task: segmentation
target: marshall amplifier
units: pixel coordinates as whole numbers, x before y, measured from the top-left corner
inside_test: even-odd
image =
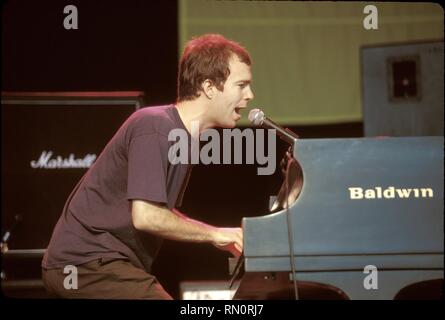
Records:
[[[11,93],[3,92],[1,99],[1,167],[2,175],[1,228],[2,242],[7,242],[10,253],[35,254],[38,249],[42,251],[47,247],[54,227],[62,211],[65,201],[77,182],[92,164],[125,119],[143,104],[143,92],[79,92],[37,93]]]

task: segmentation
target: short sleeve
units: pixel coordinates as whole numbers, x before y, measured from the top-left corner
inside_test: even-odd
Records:
[[[163,156],[158,134],[154,133],[139,136],[135,138],[131,139],[128,151],[128,176],[127,199],[131,200],[136,199],[144,200],[163,203],[167,203],[166,172],[166,168],[164,168],[164,158],[167,159],[167,154]]]

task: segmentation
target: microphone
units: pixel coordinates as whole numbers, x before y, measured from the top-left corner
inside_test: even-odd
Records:
[[[259,109],[252,109],[249,113],[248,118],[250,122],[257,126],[260,126],[267,129],[275,129],[278,136],[284,141],[293,146],[298,139],[298,135],[293,132],[287,128],[284,128],[278,125],[264,115],[264,112]]]
[[[7,243],[12,233],[18,224],[20,222],[24,219],[22,217],[20,214],[16,214],[14,217],[14,221],[10,229],[6,231],[1,240],[2,243],[5,244]]]

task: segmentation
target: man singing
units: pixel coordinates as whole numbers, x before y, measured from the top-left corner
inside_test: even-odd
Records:
[[[181,203],[190,172],[190,165],[186,163],[171,164],[168,157],[169,149],[176,142],[168,140],[169,131],[180,128],[186,131],[191,141],[191,122],[198,123],[200,133],[212,127],[233,128],[241,117],[240,112],[253,97],[251,86],[251,60],[249,54],[242,46],[219,35],[209,34],[191,40],[187,45],[180,60],[178,79],[178,95],[176,104],[143,108],[132,114],[125,122],[106,146],[96,161],[79,182],[69,197],[56,226],[42,262],[42,272],[45,288],[55,296],[68,298],[123,299],[172,299],[151,273],[151,267],[164,238],[182,241],[209,243],[236,256],[241,255],[243,243],[241,228],[219,228],[188,218],[176,209]],[[78,276],[77,289],[66,288],[64,267],[74,266]]]

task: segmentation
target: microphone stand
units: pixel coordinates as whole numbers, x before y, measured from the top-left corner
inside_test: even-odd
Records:
[[[7,242],[3,241],[4,238],[8,236],[7,235],[9,231],[7,231],[3,236],[1,241],[0,244],[0,250],[2,257],[8,251],[8,247]],[[3,281],[4,280],[6,280],[6,274],[3,270],[3,264],[2,262],[2,267],[0,275],[0,279]]]
[[[295,300],[298,300],[299,298],[298,290],[296,280],[296,276],[295,257],[293,243],[294,242],[293,231],[290,211],[289,208],[289,204],[288,200],[289,196],[289,175],[290,167],[293,159],[288,159],[287,161],[285,179],[285,198],[287,225],[288,237],[289,249],[289,253],[291,266],[291,270],[293,285]],[[289,148],[289,153],[292,154],[292,147]]]
[[[10,229],[5,232],[1,239],[0,246],[0,251],[2,256],[7,253],[9,249],[8,246],[8,242],[13,231],[17,225],[22,219],[22,215],[18,214],[14,216],[14,221]],[[1,280],[5,280],[6,279],[6,275],[4,271],[2,269],[1,272]],[[3,268],[3,263],[2,266]]]

